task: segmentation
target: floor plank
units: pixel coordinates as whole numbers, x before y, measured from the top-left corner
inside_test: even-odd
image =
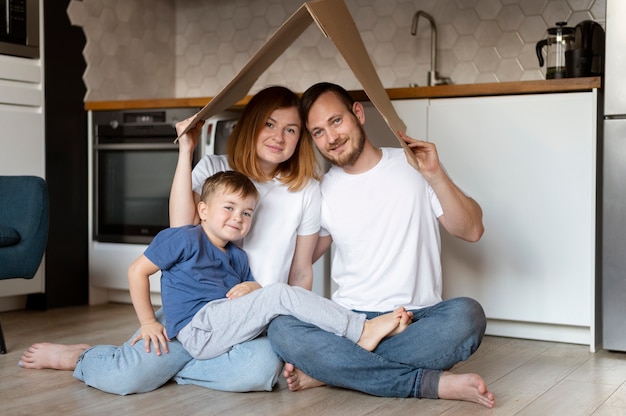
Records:
[[[74,379],[70,371],[28,370],[17,367],[20,354],[34,342],[47,341],[63,343],[96,343],[119,344],[128,339],[138,324],[131,305],[110,304],[90,307],[61,308],[48,311],[20,311],[0,313],[0,317],[10,353],[0,356],[0,413],[4,416],[41,414],[52,415],[86,414],[93,415],[128,414],[243,415],[339,415],[344,416],[417,414],[426,415],[591,415],[595,416],[626,415],[626,354],[603,351],[590,353],[587,346],[494,337],[486,337],[478,351],[468,360],[453,367],[452,372],[474,372],[481,374],[496,397],[496,407],[492,411],[475,404],[441,400],[424,400],[375,397],[343,389],[327,387],[294,393],[289,391],[281,378],[273,392],[239,393],[221,392],[188,385],[180,386],[171,382],[153,392],[122,397],[101,392]]]

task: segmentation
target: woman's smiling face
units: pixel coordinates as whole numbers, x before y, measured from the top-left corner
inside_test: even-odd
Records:
[[[269,175],[273,173],[277,166],[291,157],[295,150],[299,139],[301,135],[302,123],[299,113],[296,107],[275,109],[268,118],[264,127],[259,131],[256,142],[256,152],[260,163],[265,173]]]

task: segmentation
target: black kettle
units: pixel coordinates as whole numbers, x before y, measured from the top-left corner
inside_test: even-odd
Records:
[[[604,70],[605,33],[600,24],[590,20],[586,20],[581,22],[575,26],[575,39],[573,47],[565,53],[567,73],[567,77],[576,77],[599,76],[603,74]]]

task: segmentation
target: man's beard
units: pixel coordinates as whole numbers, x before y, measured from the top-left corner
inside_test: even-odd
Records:
[[[364,148],[365,140],[365,132],[361,125],[359,127],[359,132],[356,138],[356,142],[357,146],[355,148],[351,148],[349,152],[338,156],[338,157],[328,156],[325,154],[321,154],[324,158],[333,164],[339,167],[349,166],[354,164],[359,157],[362,152]]]

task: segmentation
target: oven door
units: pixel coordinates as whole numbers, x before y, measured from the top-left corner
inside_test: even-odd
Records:
[[[148,244],[160,230],[169,227],[169,193],[178,157],[178,146],[170,143],[132,145],[134,144],[102,145],[98,146],[96,153],[94,221],[94,237],[97,241],[106,242],[133,243]]]

